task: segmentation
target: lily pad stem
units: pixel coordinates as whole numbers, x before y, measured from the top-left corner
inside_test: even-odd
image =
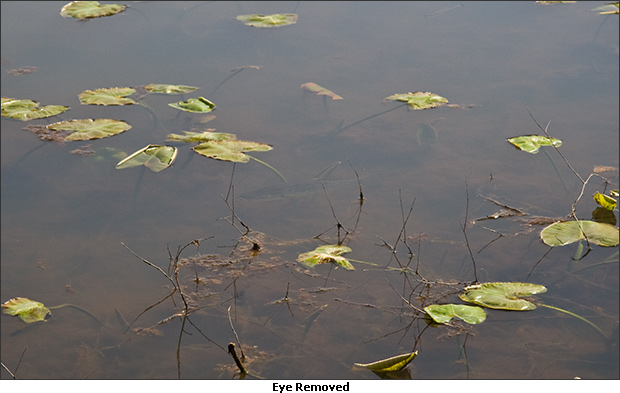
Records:
[[[350,262],[352,262],[369,265],[374,266],[381,266],[379,264],[364,261],[347,258]],[[407,268],[400,268],[388,266],[384,269],[402,272],[406,269],[409,269]]]
[[[550,161],[561,183],[564,190],[568,193],[568,189],[564,181],[554,160],[551,156],[545,149],[541,149]]]
[[[333,134],[338,134],[349,128],[368,120],[381,115],[398,109],[406,105],[407,105],[407,103],[403,103],[403,104],[397,106],[389,109],[369,116],[346,126],[342,128],[337,129],[335,133]]]
[[[51,307],[47,307],[51,310],[52,309],[57,309],[65,307],[71,307],[76,309],[84,313],[93,319],[100,325],[102,325],[102,322],[95,316],[91,313],[85,309],[76,305],[72,304],[62,304],[60,305]]]
[[[246,154],[248,157],[264,165],[273,171],[285,182],[287,182],[287,179],[275,168],[267,163],[252,156]]]
[[[154,111],[150,106],[143,102],[137,102],[137,104],[145,108],[149,113],[153,121],[152,130],[156,130],[158,126],[159,122],[158,118]]]
[[[604,338],[605,342],[608,342],[608,338],[604,332],[595,324],[585,318],[578,315],[572,312],[553,306],[542,304],[536,304],[539,306],[545,307],[551,309],[561,312],[565,313],[581,320],[586,323],[592,327]]]

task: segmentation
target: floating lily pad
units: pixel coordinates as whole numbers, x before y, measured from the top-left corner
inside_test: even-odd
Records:
[[[520,150],[525,151],[532,154],[537,154],[541,146],[552,146],[559,147],[562,145],[562,141],[558,139],[544,136],[536,135],[529,135],[527,136],[519,136],[507,139],[507,141],[515,146]]]
[[[599,11],[599,14],[603,15],[618,14],[619,14],[620,9],[619,4],[619,2],[613,2],[611,3],[606,3],[605,5],[591,9],[594,11]]]
[[[617,204],[616,200],[610,196],[605,195],[599,192],[597,192],[593,195],[593,199],[602,207],[606,209],[611,211],[616,208]]]
[[[64,121],[51,124],[46,127],[49,129],[59,131],[75,131],[64,138],[67,141],[89,140],[105,138],[121,133],[131,128],[132,126],[123,121],[111,119],[75,119],[77,120]]]
[[[153,145],[149,144],[149,145],[139,150],[128,156],[116,164],[116,169],[123,169],[143,165],[145,166],[154,172],[158,172],[172,165],[177,155],[177,148],[170,146]]]
[[[527,283],[513,282],[490,282],[480,284],[472,285],[465,288],[465,292],[459,295],[460,299],[467,302],[490,308],[518,311],[524,311],[536,309],[536,305],[524,299],[518,298],[521,296],[530,296],[536,294],[547,292],[547,288],[541,285]]]
[[[354,363],[355,366],[369,369],[375,372],[393,372],[402,370],[405,367],[418,355],[418,351],[415,352],[399,355],[369,363]]]
[[[348,270],[355,270],[354,267],[346,258],[339,256],[344,253],[348,253],[352,251],[349,247],[336,245],[326,245],[317,247],[315,250],[298,255],[297,261],[309,267],[313,267],[318,264],[329,263],[331,262]]]
[[[242,152],[259,151],[268,151],[272,149],[272,146],[266,144],[248,141],[230,140],[221,140],[223,141],[204,142],[194,147],[193,150],[202,155],[212,158],[220,160],[245,163],[251,158]]]
[[[18,297],[9,300],[1,305],[3,312],[8,315],[17,316],[24,322],[29,323],[41,321],[45,321],[51,313],[49,309],[45,307],[43,303],[31,300],[27,298]]]
[[[273,14],[269,15],[253,14],[238,15],[236,19],[240,21],[249,26],[261,28],[268,28],[279,27],[294,24],[297,22],[298,16],[297,14]]]
[[[470,324],[475,324],[483,322],[486,318],[486,314],[483,308],[474,306],[455,304],[434,304],[424,308],[424,310],[435,322],[443,324],[449,322],[453,317],[457,317]]]
[[[183,131],[185,135],[174,134],[170,134],[167,136],[167,140],[172,141],[177,141],[189,143],[196,142],[211,142],[215,141],[236,140],[236,136],[234,134],[226,133],[213,132],[214,129],[207,129],[206,131],[200,132]]]
[[[560,4],[573,4],[578,2],[576,1],[536,1],[537,4],[549,5]]]
[[[199,113],[203,113],[210,112],[215,109],[215,104],[203,97],[199,97],[197,98],[191,98],[184,102],[180,101],[175,103],[169,103],[168,105],[174,108],[189,112]]]
[[[115,4],[108,4],[100,5],[98,1],[75,1],[65,5],[61,10],[60,14],[64,17],[73,17],[79,19],[84,19],[100,17],[113,15],[123,11],[127,8],[125,5]]]
[[[183,94],[192,92],[198,89],[198,87],[181,85],[159,84],[150,84],[144,87],[150,93],[165,94],[170,95]]]
[[[2,97],[1,102],[1,116],[4,117],[22,120],[29,120],[49,117],[57,115],[64,112],[69,109],[69,107],[54,105],[48,105],[43,107],[39,107],[39,103],[28,99],[21,100]]]
[[[383,101],[398,101],[407,102],[408,106],[414,110],[418,110],[432,108],[440,106],[445,104],[449,102],[446,98],[429,92],[409,92],[402,94],[396,94],[386,97]]]
[[[548,226],[542,230],[540,235],[543,242],[550,246],[561,246],[573,243],[582,239],[586,239],[590,242],[600,246],[611,247],[619,245],[619,229],[610,224],[602,223],[592,221],[582,220],[572,221],[557,222]]]
[[[127,87],[115,87],[113,88],[104,88],[92,90],[86,90],[78,96],[79,99],[82,104],[97,105],[124,105],[137,104],[134,100],[126,97],[136,92],[135,89]]]
[[[331,97],[334,100],[340,100],[344,98],[336,94],[330,90],[327,89],[313,82],[307,82],[309,83],[305,83],[300,86],[302,89],[314,92],[318,95],[323,95]]]

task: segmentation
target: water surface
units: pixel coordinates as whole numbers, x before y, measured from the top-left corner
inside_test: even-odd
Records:
[[[561,152],[584,179],[597,164],[618,167],[618,18],[591,11],[599,2],[546,6],[525,2],[134,2],[119,15],[81,22],[58,15],[65,2],[2,2],[2,96],[72,107],[61,116],[24,122],[2,118],[2,276],[1,300],[24,296],[51,306],[69,302],[88,309],[104,323],[100,326],[73,309],[57,309],[49,321],[28,326],[14,317],[2,316],[2,361],[12,370],[27,347],[16,376],[25,379],[231,379],[237,371],[225,348],[234,338],[228,319],[228,309],[248,359],[248,370],[265,378],[376,379],[377,375],[351,366],[415,350],[420,351],[406,375],[420,379],[618,379],[618,249],[595,247],[583,260],[573,263],[577,245],[550,250],[537,237],[541,227],[524,227],[517,220],[473,221],[500,210],[484,195],[537,216],[565,217],[581,191],[581,183],[555,151],[531,155],[514,149],[505,138],[541,133],[531,116],[563,143]],[[291,182],[307,182],[334,161],[343,163],[327,177],[330,182],[360,177],[365,202],[360,206],[358,185],[257,202],[236,196],[282,182],[274,172],[254,161],[236,165],[199,156],[182,143],[174,166],[156,174],[139,168],[115,170],[116,160],[70,154],[84,142],[60,144],[40,140],[21,128],[75,118],[108,118],[127,120],[134,128],[118,136],[89,142],[98,155],[109,147],[131,153],[149,144],[163,144],[167,135],[195,128],[234,133],[238,138],[271,144],[273,151],[250,153],[278,169]],[[479,281],[522,281],[546,285],[549,291],[536,300],[573,311],[597,324],[611,339],[606,343],[588,324],[545,308],[522,313],[489,310],[484,324],[430,327],[402,298],[419,308],[434,303],[460,302],[456,294],[477,277]],[[157,122],[140,106],[112,107],[80,105],[76,95],[87,89],[145,85],[153,82],[200,86],[182,99],[202,95],[217,105],[212,122],[200,123],[198,117],[168,107],[178,96],[150,95],[142,99],[157,113]],[[195,309],[183,326],[180,317],[158,325],[182,309],[178,294],[142,314],[126,333],[125,325],[170,293],[170,282],[123,247],[166,270],[177,248],[204,237],[199,249],[191,245],[181,253],[180,279]],[[310,270],[296,262],[298,254],[341,240],[354,251],[345,256],[378,265],[355,264],[355,272],[323,265]],[[408,91],[432,91],[461,106],[411,111],[383,98]],[[251,28],[234,19],[239,14],[298,13],[297,24],[274,29]],[[596,206],[590,195],[606,186],[598,177],[587,185],[575,214],[588,220]],[[305,82],[316,82],[345,98],[334,102],[299,88]],[[432,125],[437,137],[419,144],[420,124]],[[33,74],[14,76],[7,72],[25,66],[39,67]],[[464,223],[476,265],[475,272],[461,227]],[[618,188],[618,173],[606,173],[611,188]],[[241,236],[239,218],[251,230],[246,239]],[[401,262],[419,273],[395,271]],[[231,69],[255,64],[231,77]],[[260,253],[251,253],[252,241],[261,245]],[[327,304],[311,324],[307,319]]]

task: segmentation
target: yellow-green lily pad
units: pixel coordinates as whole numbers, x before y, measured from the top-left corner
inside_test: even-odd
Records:
[[[609,247],[617,246],[619,243],[619,229],[610,224],[586,220],[579,220],[577,221],[566,221],[553,223],[542,230],[540,236],[543,242],[550,246],[561,246],[573,243],[582,239],[586,239],[590,242],[600,246]]]
[[[426,109],[441,106],[449,102],[446,98],[433,93],[427,92],[409,92],[407,93],[395,94],[385,98],[384,101],[399,101],[406,102],[411,109],[418,110]]]
[[[19,317],[23,321],[27,323],[42,321],[44,321],[51,316],[51,311],[42,303],[23,297],[16,297],[6,302],[1,305],[4,313],[10,315]]]
[[[552,146],[559,147],[562,145],[562,141],[558,139],[544,136],[536,135],[528,135],[526,136],[520,136],[509,138],[508,137],[507,141],[512,144],[518,149],[533,154],[537,154],[541,146]]]
[[[618,14],[619,14],[620,9],[619,4],[619,2],[613,2],[611,3],[606,3],[605,5],[594,8],[593,11],[599,11],[599,14],[603,15]]]
[[[1,102],[1,116],[25,121],[34,119],[45,118],[57,115],[64,112],[69,109],[69,107],[56,105],[48,105],[43,107],[39,107],[39,103],[28,99],[22,99],[22,100],[11,98],[2,97]]]
[[[442,324],[449,322],[454,316],[470,324],[477,324],[483,322],[486,318],[486,314],[483,308],[475,306],[456,304],[433,304],[424,308],[424,311],[436,322]]]
[[[297,14],[273,14],[269,15],[255,14],[246,14],[244,15],[239,15],[235,18],[242,22],[246,25],[259,28],[268,28],[279,27],[294,24],[297,22],[298,16]]]
[[[104,88],[92,90],[87,90],[81,93],[78,97],[82,104],[97,105],[126,105],[137,104],[134,100],[126,97],[135,93],[135,89],[128,87],[115,87],[113,88]]]
[[[160,84],[150,84],[144,87],[149,93],[153,93],[171,95],[183,94],[192,92],[198,89],[198,87],[182,85]]]
[[[152,145],[150,144],[145,147],[137,151],[118,162],[115,169],[123,169],[143,165],[154,172],[158,172],[172,165],[177,155],[177,148],[170,146]]]
[[[354,266],[345,258],[339,255],[353,251],[349,247],[337,245],[324,245],[318,247],[312,251],[299,254],[297,261],[309,267],[313,267],[318,264],[329,263],[333,263],[348,270],[355,270]]]
[[[486,283],[472,285],[465,288],[465,292],[458,296],[461,300],[481,306],[496,309],[519,311],[524,311],[536,309],[536,305],[524,299],[519,298],[522,296],[529,296],[535,294],[544,293],[548,290],[544,286],[530,283],[510,282],[490,282]]]
[[[617,204],[616,200],[610,196],[608,196],[599,192],[597,192],[593,195],[593,199],[602,207],[606,209],[611,211],[616,208]]]
[[[116,14],[125,10],[127,6],[119,4],[106,4],[102,5],[97,1],[74,1],[63,6],[60,13],[62,17],[73,17],[79,19],[84,19],[108,16]]]
[[[355,366],[369,369],[375,372],[383,373],[384,372],[394,372],[402,370],[405,367],[418,355],[418,350],[410,353],[399,355],[369,363],[354,363]]]
[[[167,136],[167,140],[172,141],[177,141],[189,143],[196,142],[202,143],[203,142],[223,141],[228,140],[236,140],[236,135],[228,133],[213,132],[214,129],[208,129],[202,132],[183,131],[185,135],[174,134],[170,134]]]
[[[200,113],[205,113],[210,112],[215,109],[215,104],[203,97],[199,97],[197,98],[191,98],[186,101],[181,101],[173,103],[169,103],[168,105],[174,108],[189,112]]]
[[[47,128],[57,131],[74,131],[70,134],[63,138],[67,141],[92,140],[109,137],[123,132],[133,127],[124,121],[109,119],[74,119],[76,120],[65,121],[54,123],[47,126]]]
[[[220,141],[204,142],[192,148],[197,153],[214,159],[228,161],[245,163],[249,161],[250,157],[243,153],[245,152],[254,151],[267,151],[272,150],[272,146],[262,143],[249,141],[229,140],[222,140]]]

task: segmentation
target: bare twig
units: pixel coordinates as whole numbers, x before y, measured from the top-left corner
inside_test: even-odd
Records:
[[[162,299],[154,304],[148,307],[144,310],[137,316],[134,319],[126,328],[123,334],[125,334],[141,316],[151,309],[160,304],[169,298],[175,293],[177,289],[175,288],[172,292],[167,295]]]
[[[123,242],[121,242],[121,246],[122,245],[131,253],[136,257],[145,263],[154,268],[164,275],[173,285],[177,290],[177,285],[173,279],[165,272],[158,266],[143,258],[138,255],[134,252]]]
[[[2,362],[0,362],[1,366],[11,375],[12,379],[16,379],[16,375],[22,360],[26,351],[27,351],[28,347],[25,347],[25,348],[20,357],[17,365],[14,372],[10,372],[12,371]]]
[[[242,362],[237,355],[235,348],[235,344],[231,342],[231,343],[228,344],[228,351],[231,355],[233,358],[242,375],[248,374]]]
[[[230,310],[232,306],[229,306],[227,310],[229,324],[234,334],[236,340],[239,346],[240,352],[241,350],[242,360],[245,360],[245,355],[243,352],[242,346],[240,342],[240,340],[232,322],[231,313],[230,315]],[[230,350],[230,343],[229,345],[229,352]],[[243,369],[242,372],[246,372]]]
[[[407,248],[411,257],[415,254],[413,252],[409,246],[406,241],[407,238],[406,233],[406,227],[414,206],[416,198],[413,199],[407,215],[405,216],[403,208],[402,199],[401,189],[399,189],[399,199],[401,214],[402,222],[402,226],[398,236],[395,242],[394,241],[395,247],[400,240]]]
[[[401,295],[401,294],[397,292],[395,288],[386,279],[386,280],[390,286],[403,301],[416,311],[424,315],[427,313],[423,310],[415,306]]]
[[[477,271],[475,259],[472,252],[467,235],[466,230],[468,220],[469,206],[469,201],[468,184],[467,181],[465,185],[466,187],[466,210],[464,223],[462,226],[462,231],[466,241],[466,246],[470,255],[473,264],[474,276],[474,283],[478,283]]]
[[[568,167],[577,177],[582,183],[586,183],[583,179],[570,164],[568,161],[555,144],[552,144],[552,146],[561,157],[564,161]],[[528,113],[537,126],[543,131],[548,138],[552,138],[549,135],[548,131],[547,131],[550,124],[550,122],[549,121],[544,129],[541,125],[540,125],[529,111],[528,112]]]

